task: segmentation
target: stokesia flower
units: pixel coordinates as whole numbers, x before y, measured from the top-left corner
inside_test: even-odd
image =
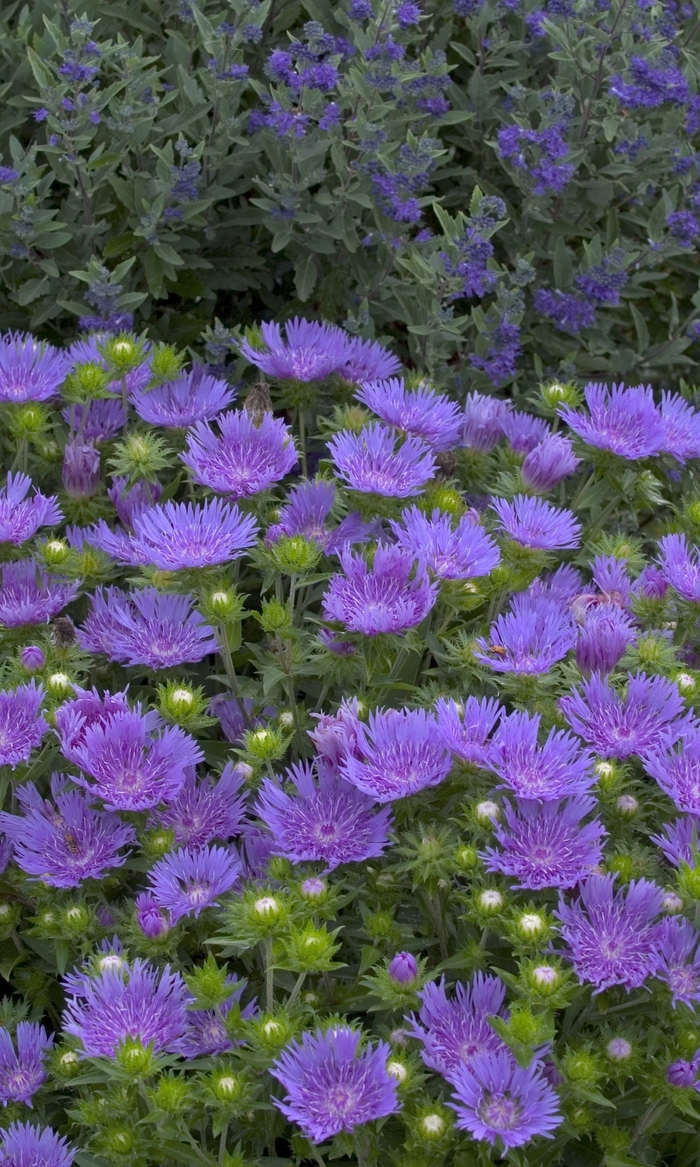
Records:
[[[45,401],[55,394],[71,370],[72,362],[68,354],[61,352],[53,346],[36,340],[31,334],[7,333],[0,337],[0,403],[25,403],[29,401]]]
[[[679,817],[672,822],[663,824],[664,834],[649,836],[651,842],[655,843],[663,852],[667,860],[678,868],[682,862],[692,867],[698,866],[700,859],[700,818],[688,815]]]
[[[288,793],[275,781],[265,779],[254,811],[273,835],[273,854],[281,855],[296,863],[309,862],[323,862],[329,872],[344,863],[357,862],[381,856],[388,844],[388,836],[393,820],[389,807],[376,811],[374,800],[337,775],[324,762],[318,761],[315,779],[313,764],[301,761],[286,772],[296,792]]]
[[[482,767],[489,765],[490,747],[489,737],[504,710],[496,698],[476,698],[470,695],[462,704],[451,699],[439,698],[435,706],[438,730],[446,747],[461,760]]]
[[[401,441],[394,430],[378,423],[371,423],[358,434],[346,430],[338,432],[327,445],[337,473],[350,488],[361,492],[401,498],[421,494],[425,484],[434,476],[437,466],[431,449],[422,438],[410,436]]]
[[[531,491],[546,492],[554,489],[557,485],[574,472],[581,460],[575,456],[571,440],[559,434],[551,434],[527,454],[521,467],[522,480]]]
[[[674,1009],[679,1002],[694,1010],[694,1002],[700,1001],[700,935],[692,923],[683,917],[676,916],[661,921],[659,943],[660,963],[656,976],[668,985],[672,995],[672,1002]]]
[[[423,709],[387,709],[371,712],[368,725],[361,724],[359,728],[359,745],[361,759],[346,754],[340,766],[342,776],[377,802],[386,803],[408,796],[428,787],[437,785],[447,777],[452,765],[452,758],[437,730],[436,716]]]
[[[570,405],[561,405],[558,409],[559,414],[587,445],[608,451],[627,460],[634,460],[656,455],[664,449],[666,438],[664,423],[654,401],[651,387],[638,386],[627,388],[622,385],[613,385],[611,389],[601,384],[589,383],[583,392],[591,416],[575,411]]]
[[[245,410],[232,410],[218,416],[216,423],[219,429],[219,436],[206,422],[199,422],[188,432],[186,452],[181,455],[182,460],[190,470],[194,481],[219,493],[231,495],[235,498],[252,496],[276,483],[292,470],[297,461],[297,453],[289,428],[283,421],[266,412],[258,426]]]
[[[651,749],[643,754],[643,762],[646,772],[656,780],[662,790],[672,799],[679,810],[694,815],[700,815],[700,727],[692,726],[684,731],[682,738],[676,750],[668,752],[662,748]]]
[[[125,526],[132,528],[136,517],[140,512],[157,504],[162,494],[162,488],[158,482],[152,482],[145,480],[140,480],[127,489],[128,478],[121,476],[113,476],[112,484],[107,490],[107,495],[115,507],[119,519]]]
[[[245,340],[240,345],[241,352],[250,362],[274,379],[305,382],[322,380],[343,367],[346,359],[348,336],[338,327],[325,323],[297,318],[284,324],[286,341],[279,324],[272,322],[263,322],[260,327],[263,342],[260,347]]]
[[[501,1015],[505,996],[505,985],[499,978],[477,972],[466,985],[458,981],[454,988],[454,998],[447,1000],[444,975],[439,982],[429,982],[419,994],[422,1004],[418,1017],[411,1015],[411,1035],[422,1042],[421,1057],[426,1066],[451,1081],[462,1068],[469,1066],[473,1059],[485,1053],[497,1053],[505,1048],[503,1041],[488,1022],[488,1017]]]
[[[692,722],[692,712],[684,715],[684,702],[676,686],[669,680],[660,676],[649,677],[642,673],[628,675],[628,688],[623,699],[607,680],[596,674],[582,683],[581,692],[576,689],[559,700],[560,707],[572,729],[603,757],[625,758],[633,754],[646,754],[658,747],[670,747],[687,731]]]
[[[230,405],[237,393],[225,381],[206,373],[202,366],[196,366],[192,371],[183,375],[174,381],[168,382],[154,388],[138,387],[131,393],[131,401],[139,417],[152,425],[184,429],[198,422],[212,420]]]
[[[357,698],[343,699],[335,714],[311,714],[317,721],[316,729],[308,731],[318,755],[331,769],[338,769],[342,760],[350,753],[357,758],[361,757],[360,746],[360,723]]]
[[[79,975],[67,978],[66,989],[68,1000],[64,1015],[64,1032],[80,1040],[84,1056],[114,1058],[124,1043],[139,1041],[143,1047],[152,1046],[154,1052],[170,1050],[186,1031],[188,1018],[187,1007],[192,999],[179,972],[172,973],[167,965],[161,970],[152,967],[148,962],[138,959],[130,966],[109,964],[96,976]]]
[[[421,384],[413,390],[406,389],[403,378],[392,378],[388,380],[366,381],[356,394],[357,398],[380,417],[385,423],[422,439],[433,449],[439,452],[449,451],[459,444],[464,415],[458,404],[444,395],[435,393],[427,384]]]
[[[324,618],[344,623],[349,630],[371,636],[383,633],[400,633],[419,624],[435,604],[438,592],[437,584],[429,582],[424,565],[415,563],[413,555],[400,548],[380,543],[376,549],[371,567],[362,556],[346,549],[339,553],[344,574],[333,574],[323,599]]]
[[[535,799],[543,802],[561,799],[567,796],[584,794],[595,784],[594,758],[586,751],[582,751],[576,738],[567,732],[551,729],[545,742],[541,747],[538,743],[540,716],[517,711],[503,718],[494,736],[489,755],[489,764],[501,780],[501,784],[510,788],[519,799]]]
[[[464,580],[487,575],[497,567],[501,558],[500,550],[495,542],[469,513],[460,518],[454,530],[450,515],[435,509],[429,519],[416,505],[403,511],[400,522],[392,522],[392,528],[399,545],[407,550],[417,559],[421,560],[440,579]]]
[[[689,458],[697,458],[700,454],[700,414],[680,395],[663,391],[660,410],[665,436],[663,447],[663,452],[673,455],[682,464]]]
[[[0,590],[0,623],[12,628],[48,622],[73,600],[78,590],[78,584],[61,581],[39,569],[32,558],[4,564],[2,568],[2,586]]]
[[[468,1131],[474,1139],[494,1144],[499,1140],[505,1150],[521,1146],[537,1136],[549,1138],[563,1120],[557,1095],[545,1078],[540,1061],[533,1060],[527,1068],[518,1065],[509,1050],[493,1054],[485,1053],[472,1060],[470,1064],[455,1073],[453,1102],[448,1103],[456,1112],[458,1129]]]
[[[84,440],[94,442],[106,442],[116,437],[126,424],[126,415],[121,397],[111,399],[92,399],[85,405],[74,403],[62,410],[62,418],[70,427],[73,434],[79,432]],[[82,420],[86,409],[88,415]]]
[[[686,601],[700,604],[700,565],[698,548],[694,545],[690,547],[684,534],[670,534],[662,538],[659,543],[659,564],[664,580]]]
[[[300,1041],[291,1041],[269,1071],[284,1087],[287,1096],[282,1100],[273,1099],[274,1103],[290,1121],[299,1125],[304,1135],[316,1143],[321,1143],[343,1131],[351,1134],[356,1127],[396,1112],[399,1108],[396,1079],[388,1074],[386,1067],[391,1050],[383,1041],[374,1046],[368,1043],[359,1054],[361,1033],[346,1026],[338,1026],[314,1033],[304,1032]]]
[[[571,797],[563,802],[519,800],[515,808],[506,800],[503,807],[505,824],[497,823],[494,828],[494,835],[502,850],[487,848],[482,856],[487,871],[496,872],[517,880],[516,887],[534,890],[551,887],[570,888],[588,876],[602,860],[601,841],[606,832],[598,819],[582,826],[580,821],[595,808],[597,799],[587,795]]]
[[[348,515],[335,527],[326,525],[336,499],[336,486],[323,478],[312,481],[304,481],[293,487],[285,504],[280,508],[278,522],[267,529],[266,542],[273,542],[284,536],[302,535],[305,539],[313,541],[329,555],[336,553],[347,543],[367,542],[372,531],[371,524],[364,523],[358,513],[354,512]]]
[[[86,728],[98,724],[105,724],[110,714],[129,709],[126,691],[111,695],[107,690],[101,697],[96,689],[86,690],[74,685],[76,696],[74,700],[65,702],[55,711],[54,718],[56,730],[64,757],[75,764],[80,765],[79,756],[76,751],[84,745]]]
[[[237,505],[225,503],[220,499],[210,499],[201,504],[168,503],[139,511],[133,518],[133,532],[128,545],[128,556],[121,560],[135,565],[148,564],[164,571],[186,570],[228,563],[238,558],[255,543],[258,528],[254,516],[242,514]]]
[[[34,783],[25,783],[17,788],[17,797],[23,814],[0,813],[0,826],[14,846],[14,857],[19,867],[28,875],[50,886],[61,888],[79,887],[84,879],[101,879],[110,870],[123,864],[128,856],[121,849],[138,841],[133,827],[122,822],[117,815],[95,809],[92,800],[81,791],[68,789],[70,780],[67,776],[54,773],[51,779],[51,801],[42,797]]]
[[[78,1150],[71,1148],[65,1139],[59,1136],[50,1127],[40,1127],[28,1122],[22,1123],[15,1121],[7,1128],[0,1130],[0,1164],[4,1167],[71,1167]]]
[[[235,849],[227,847],[208,846],[197,850],[186,848],[171,851],[155,864],[149,874],[149,889],[161,909],[169,911],[172,923],[177,923],[181,918],[192,915],[196,917],[206,908],[219,906],[219,897],[232,888],[242,873],[242,863]]]
[[[143,666],[156,670],[198,662],[219,649],[215,631],[193,607],[196,599],[190,595],[168,595],[155,588],[148,587],[128,593],[117,588],[99,589],[93,594],[91,611],[81,628],[76,629],[76,640],[86,652],[105,654],[110,659],[129,666]]]
[[[189,1059],[196,1057],[209,1056],[223,1053],[234,1048],[237,1043],[232,1040],[226,1028],[225,1021],[231,1011],[239,1001],[247,984],[247,980],[240,980],[234,975],[226,976],[226,985],[232,989],[230,997],[215,1009],[203,1010],[188,1010],[187,1017],[188,1024],[185,1034],[173,1046],[173,1051]],[[240,1010],[240,1019],[244,1021],[254,1016],[258,1010],[255,999]]]
[[[136,919],[139,928],[148,939],[156,939],[170,930],[171,924],[169,914],[164,914],[161,910],[156,899],[149,893],[140,893],[135,897]]]
[[[400,369],[400,360],[376,341],[365,340],[357,336],[346,336],[342,360],[335,370],[345,381],[356,384],[371,380],[390,377]]]
[[[517,494],[510,502],[502,498],[495,498],[491,504],[498,517],[500,527],[514,541],[526,547],[543,550],[550,550],[579,547],[581,526],[570,510],[555,507],[544,499]]]
[[[490,642],[478,637],[475,642],[474,655],[479,661],[498,672],[510,672],[522,674],[542,674],[547,672],[553,664],[565,657],[576,641],[576,628],[572,617],[559,601],[545,596],[525,592],[516,594],[512,600],[510,612],[499,616],[490,629]]]
[[[640,987],[649,976],[655,975],[660,963],[658,947],[662,931],[657,919],[662,907],[663,890],[653,883],[644,879],[633,881],[614,895],[615,874],[593,874],[581,884],[580,898],[567,904],[561,895],[556,915],[560,922],[560,933],[567,946],[565,954],[572,963],[580,982],[595,984],[594,995],[614,985],[623,985],[628,992]]]
[[[238,832],[243,819],[246,804],[245,781],[245,766],[228,761],[219,779],[213,786],[208,779],[199,782],[193,769],[187,771],[186,779],[177,797],[168,801],[165,809],[157,813],[158,820],[165,829],[173,828],[177,845],[186,847],[191,851],[201,849],[215,839],[227,841]]]
[[[33,680],[27,684],[20,685],[14,690],[0,690],[0,765],[9,765],[13,770],[18,763],[27,761],[35,747],[39,746],[49,726],[41,710],[44,697],[44,689]]]
[[[17,1026],[16,1035],[16,1050],[11,1035],[6,1028],[0,1028],[0,1100],[5,1107],[10,1102],[22,1102],[31,1107],[33,1096],[48,1077],[44,1064],[45,1054],[53,1045],[53,1036],[49,1036],[41,1025],[21,1020]]]
[[[489,396],[474,391],[467,396],[462,422],[462,434],[461,443],[463,447],[485,453],[491,453],[504,434],[504,423],[511,404],[502,399]]]
[[[526,455],[540,445],[550,434],[549,426],[544,419],[516,410],[511,409],[504,411],[501,423],[502,431],[512,449],[518,453]]]
[[[636,631],[632,620],[626,612],[615,604],[604,604],[589,608],[585,621],[579,632],[579,637],[576,647],[576,661],[581,672],[587,676],[596,671],[605,674],[611,672],[622,658],[627,648],[636,638]]]
[[[26,497],[33,483],[28,475],[8,473],[6,486],[0,492],[0,543],[21,544],[35,535],[41,526],[53,526],[61,522],[63,516],[55,496],[47,497],[36,490],[31,498]]]

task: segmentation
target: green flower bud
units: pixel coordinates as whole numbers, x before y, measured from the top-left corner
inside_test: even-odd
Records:
[[[537,912],[524,912],[517,920],[516,925],[518,932],[524,939],[531,940],[535,940],[546,934],[548,930],[547,923],[543,915]]]
[[[15,439],[35,442],[47,429],[50,418],[50,413],[46,406],[37,402],[27,402],[3,412],[9,430]]]
[[[55,1060],[55,1067],[58,1073],[68,1078],[75,1076],[80,1071],[80,1060],[76,1051],[69,1049],[59,1053]]]
[[[248,755],[252,758],[263,763],[275,761],[281,758],[285,754],[288,742],[283,736],[281,731],[269,726],[264,726],[251,731],[247,731],[244,736],[244,747]]]
[[[697,681],[692,675],[686,672],[680,672],[674,679],[680,693],[684,696],[691,696],[696,692],[697,686]]]
[[[52,539],[43,545],[42,551],[44,559],[48,567],[56,567],[61,566],[70,555],[70,550],[67,544],[61,539]]]
[[[546,964],[541,964],[532,969],[529,978],[533,987],[541,994],[547,994],[553,992],[558,988],[561,981],[561,975],[556,967]]]
[[[61,697],[65,696],[72,692],[73,688],[73,683],[69,675],[64,672],[59,671],[49,675],[46,681],[46,686],[49,693],[54,696]]]
[[[168,1113],[175,1114],[181,1111],[186,1107],[188,1100],[188,1088],[186,1083],[183,1079],[172,1076],[164,1076],[159,1080],[157,1088],[152,1095],[153,1100],[157,1108]]]
[[[231,1103],[240,1099],[243,1093],[243,1081],[240,1076],[235,1075],[229,1071],[224,1071],[211,1077],[211,1089],[216,1098],[223,1102]]]
[[[318,545],[300,535],[283,536],[266,549],[265,555],[280,572],[290,575],[303,575],[311,572],[321,558],[322,552]]]
[[[500,815],[500,809],[498,803],[490,800],[485,800],[478,803],[475,808],[475,817],[478,823],[483,826],[489,826],[499,819]]]
[[[225,1002],[231,995],[231,986],[227,982],[227,966],[218,966],[213,956],[209,954],[205,963],[199,966],[190,974],[185,973],[184,978],[188,988],[196,1000],[198,1008],[205,1009],[216,1008]]]
[[[460,868],[466,872],[472,869],[478,864],[478,854],[476,848],[468,845],[464,845],[459,847],[455,854],[455,861]]]
[[[333,935],[324,928],[317,928],[311,923],[302,928],[291,928],[289,937],[285,941],[287,963],[297,972],[325,971],[333,966],[333,956],[338,948]]]
[[[120,1045],[115,1059],[127,1072],[136,1076],[141,1076],[152,1067],[153,1057],[151,1050],[144,1047],[139,1039],[128,1039]]]
[[[477,900],[478,907],[482,913],[489,915],[496,915],[503,909],[505,902],[504,898],[501,892],[496,889],[487,889],[480,893]]]
[[[109,396],[108,390],[109,378],[102,365],[95,362],[87,362],[77,365],[73,372],[66,378],[63,389],[63,394],[66,400],[71,403],[88,403],[93,400]]]
[[[595,1085],[604,1074],[604,1069],[598,1057],[587,1050],[567,1050],[563,1059],[563,1068],[566,1076],[571,1083]]]
[[[180,353],[172,346],[165,344],[158,344],[152,348],[149,354],[149,361],[152,375],[155,380],[163,382],[171,381],[177,378],[182,368],[184,360],[184,354]]]
[[[63,914],[63,918],[66,930],[73,936],[78,936],[84,934],[91,920],[91,914],[89,910],[85,905],[80,904],[76,904],[66,908]]]
[[[115,1155],[130,1155],[136,1144],[136,1133],[129,1128],[124,1126],[114,1126],[109,1128],[105,1133],[105,1142],[108,1149]]]
[[[119,335],[107,338],[104,342],[98,342],[98,347],[108,364],[118,373],[123,374],[137,367],[142,363],[144,355],[144,345],[142,341],[127,333],[120,333]]]
[[[132,482],[142,479],[154,481],[158,473],[170,466],[172,455],[164,440],[150,431],[129,433],[115,448],[114,454],[109,463],[117,475],[124,475]]]
[[[260,621],[264,630],[270,634],[290,627],[292,623],[292,615],[288,604],[282,603],[274,597],[268,600],[263,600]]]

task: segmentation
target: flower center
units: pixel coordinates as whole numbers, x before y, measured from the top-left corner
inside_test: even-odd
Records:
[[[497,1093],[484,1100],[479,1107],[479,1113],[486,1125],[495,1130],[504,1130],[513,1129],[517,1124],[520,1112],[519,1108],[515,1102],[504,1094]]]

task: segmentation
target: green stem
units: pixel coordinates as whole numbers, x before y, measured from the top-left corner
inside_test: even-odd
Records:
[[[266,1007],[267,1012],[272,1012],[274,1008],[274,978],[273,955],[273,940],[272,936],[267,936],[264,941],[265,973]]]
[[[226,1147],[228,1131],[228,1123],[225,1122],[221,1132],[219,1147],[218,1160],[219,1164],[223,1164],[226,1151]]]
[[[303,409],[300,407],[298,417],[299,424],[300,458],[303,478],[307,478],[306,434],[305,427],[305,417]]]
[[[291,993],[286,1003],[287,1007],[291,1006],[298,998],[306,978],[306,971],[302,971],[299,975]]]
[[[225,627],[219,624],[217,631],[220,653],[233,696],[237,703],[247,729],[252,732],[255,728],[243,701],[240,696],[237,679]]]

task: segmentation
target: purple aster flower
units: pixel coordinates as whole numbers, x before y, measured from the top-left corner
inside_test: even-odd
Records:
[[[215,839],[226,841],[239,832],[246,805],[246,794],[243,789],[245,781],[245,769],[241,765],[228,761],[218,781],[213,786],[208,779],[198,783],[195,770],[188,770],[185,781],[177,797],[169,801],[165,809],[156,813],[162,827],[173,829],[176,843],[193,851],[202,849]]]
[[[129,666],[144,666],[156,670],[197,662],[218,651],[218,644],[214,630],[205,623],[201,614],[193,609],[195,598],[190,595],[167,595],[154,588],[147,588],[125,592],[117,588],[99,589],[93,594],[91,611],[81,628],[76,629],[76,639],[84,651],[106,655],[110,659]]]
[[[654,401],[651,387],[638,386],[629,388],[614,384],[611,389],[604,385],[591,383],[586,386],[584,394],[591,416],[575,411],[568,405],[559,406],[558,413],[587,445],[608,451],[628,461],[657,455],[664,449],[666,438],[664,423]]]
[[[350,1133],[358,1126],[396,1112],[399,1108],[396,1092],[398,1082],[387,1073],[386,1065],[391,1049],[381,1041],[375,1047],[369,1044],[358,1054],[362,1034],[345,1026],[336,1026],[325,1031],[303,1032],[301,1040],[290,1043],[275,1062],[270,1073],[281,1082],[286,1092],[285,1100],[272,1099],[289,1121],[298,1124],[306,1137],[319,1144],[343,1131]]]
[[[664,823],[664,835],[651,835],[649,840],[659,846],[668,861],[678,868],[682,862],[692,867],[696,866],[696,858],[700,850],[700,818],[689,815],[676,818],[672,823]]]
[[[438,589],[437,584],[430,582],[424,566],[420,563],[416,565],[412,555],[400,548],[379,543],[376,549],[371,568],[363,557],[347,549],[338,553],[344,574],[333,574],[323,600],[324,618],[343,622],[349,630],[371,636],[383,633],[400,633],[419,624],[436,603]]]
[[[681,917],[672,917],[661,922],[659,942],[660,964],[656,976],[667,984],[672,994],[672,1003],[674,1007],[680,1002],[693,1009],[695,1001],[700,1001],[700,936],[692,923]]]
[[[502,705],[495,699],[469,697],[462,703],[458,703],[451,699],[439,698],[435,705],[438,730],[446,747],[454,754],[464,761],[485,768],[489,762],[489,737],[503,712]]]
[[[663,451],[672,455],[683,464],[687,459],[700,457],[700,414],[679,394],[672,394],[663,390],[660,411],[665,434]]]
[[[378,423],[371,423],[358,434],[348,431],[339,431],[327,445],[338,475],[353,489],[393,497],[405,497],[422,493],[425,485],[434,475],[437,467],[431,448],[420,438],[409,436],[398,444],[396,432]]]
[[[85,743],[85,732],[91,725],[104,725],[111,714],[129,709],[126,691],[112,695],[107,691],[101,697],[95,688],[91,692],[74,685],[76,698],[61,705],[55,712],[54,716],[56,731],[64,757],[79,766],[81,756],[77,752]]]
[[[71,498],[83,500],[93,497],[99,488],[100,478],[100,454],[93,443],[75,438],[65,445],[62,472],[62,481],[65,492]]]
[[[674,66],[665,69],[639,55],[632,55],[628,67],[633,81],[627,82],[619,75],[611,76],[610,81],[609,92],[628,108],[652,108],[668,102],[678,105],[685,105],[690,99],[688,82],[682,70]]]
[[[504,422],[510,407],[509,402],[474,391],[467,396],[463,418],[462,439],[462,446],[485,453],[491,453],[504,434]]]
[[[91,400],[87,405],[73,404],[63,410],[62,415],[64,420],[71,428],[72,432],[78,432],[84,440],[94,442],[106,442],[117,436],[126,424],[126,415],[121,398]],[[85,409],[87,414],[84,419]]]
[[[628,992],[641,986],[648,977],[655,975],[660,963],[658,947],[662,932],[657,919],[662,907],[663,890],[653,883],[644,879],[631,882],[626,889],[614,892],[615,874],[589,876],[581,885],[580,898],[568,904],[560,897],[559,907],[555,914],[560,921],[560,933],[567,946],[566,953],[581,983],[588,982],[595,985],[594,995],[611,986],[621,983]]]
[[[331,513],[336,497],[335,484],[322,479],[312,481],[305,481],[293,487],[285,505],[280,508],[279,521],[267,530],[266,542],[274,542],[281,536],[301,535],[308,540],[312,540],[329,555],[337,553],[346,543],[367,542],[373,527],[363,522],[356,512],[349,514],[335,527],[328,526],[326,521]]]
[[[530,585],[529,592],[538,595],[544,595],[558,600],[563,605],[570,606],[582,590],[583,582],[581,573],[570,564],[562,564],[555,572],[545,577],[539,577]]]
[[[272,378],[305,382],[322,380],[342,367],[346,356],[347,335],[338,327],[325,323],[296,318],[285,323],[285,341],[279,323],[263,322],[260,329],[265,348],[254,347],[247,339],[240,344],[241,352],[250,362]]]
[[[428,787],[439,784],[447,777],[452,765],[452,758],[437,730],[437,721],[434,715],[423,709],[385,709],[370,713],[368,725],[359,724],[359,744],[361,760],[348,754],[341,763],[341,774],[352,784],[378,802],[385,803],[408,796]]]
[[[468,1131],[474,1139],[495,1144],[498,1139],[506,1150],[521,1146],[537,1136],[549,1138],[562,1121],[558,1096],[544,1076],[541,1065],[536,1059],[526,1069],[518,1065],[509,1050],[497,1053],[484,1053],[473,1059],[470,1064],[455,1073],[453,1102],[448,1104],[457,1112],[457,1128]]]
[[[141,419],[153,425],[177,429],[186,429],[197,422],[214,420],[233,400],[237,393],[226,382],[207,373],[202,366],[196,366],[192,371],[171,382],[167,382],[154,388],[138,387],[131,393],[131,400],[137,413]]]
[[[197,850],[186,848],[171,851],[155,864],[149,874],[149,889],[161,908],[169,911],[172,923],[177,923],[181,918],[192,915],[196,917],[206,908],[219,906],[219,897],[232,888],[242,873],[242,863],[235,849],[227,847],[208,846]]]
[[[44,1062],[45,1053],[53,1046],[53,1036],[49,1036],[41,1025],[21,1020],[17,1026],[16,1035],[16,1050],[9,1032],[6,1028],[0,1028],[0,1100],[5,1107],[10,1102],[22,1102],[31,1107],[34,1095],[47,1078]]]
[[[684,730],[678,750],[667,752],[662,748],[651,748],[643,754],[644,767],[648,774],[655,779],[661,788],[674,802],[680,811],[694,815],[700,814],[700,726],[690,726]]]
[[[645,599],[662,599],[667,595],[668,585],[660,568],[653,564],[647,564],[632,585],[632,591],[635,596]]]
[[[390,377],[400,369],[401,362],[376,341],[362,340],[361,336],[346,337],[343,357],[336,370],[343,379],[354,384]]]
[[[589,608],[584,623],[580,631],[576,651],[576,661],[581,672],[587,676],[594,672],[605,674],[611,672],[622,658],[627,648],[636,639],[636,632],[631,618],[625,611],[615,604],[603,604]]]
[[[51,345],[37,341],[31,334],[7,333],[0,336],[0,403],[24,403],[30,401],[45,401],[54,395],[71,370],[72,362],[69,356]]]
[[[579,547],[581,526],[570,510],[555,507],[545,500],[517,494],[510,502],[501,498],[495,498],[491,505],[498,517],[500,526],[510,538],[524,546],[536,549],[549,550]]]
[[[405,952],[399,952],[392,958],[387,969],[390,979],[398,985],[409,985],[415,981],[418,975],[419,967],[417,960],[411,953]]]
[[[117,815],[94,809],[92,800],[80,791],[68,789],[70,779],[65,775],[53,774],[51,780],[52,801],[42,798],[34,783],[26,783],[17,788],[17,798],[24,813],[17,815],[0,811],[0,826],[14,846],[14,856],[18,865],[26,874],[51,886],[61,888],[79,887],[84,879],[101,879],[110,869],[123,865],[128,853],[122,853],[122,848],[137,841],[133,828],[121,822]]]
[[[132,528],[137,515],[147,508],[155,506],[158,502],[162,493],[162,488],[159,483],[140,480],[127,490],[127,478],[116,475],[106,493],[115,507],[120,520],[125,526]]]
[[[602,859],[602,839],[606,832],[598,819],[581,827],[581,820],[597,806],[596,798],[586,795],[572,797],[563,801],[548,801],[541,803],[529,800],[519,800],[515,809],[506,799],[504,806],[505,825],[497,824],[493,832],[502,850],[487,848],[483,856],[486,870],[500,873],[517,880],[516,887],[534,890],[551,887],[571,888],[592,873]]]
[[[276,782],[265,779],[254,811],[274,836],[273,854],[282,855],[296,863],[311,861],[323,862],[329,872],[344,863],[359,862],[382,855],[388,844],[388,834],[392,826],[392,814],[388,807],[375,812],[374,800],[341,778],[322,762],[317,765],[315,780],[313,765],[302,762],[288,769],[287,774],[296,790],[294,795],[288,793]]]
[[[569,724],[579,736],[605,758],[615,757],[623,759],[633,754],[647,754],[659,747],[670,747],[687,731],[692,722],[692,713],[684,714],[684,702],[675,685],[662,676],[649,677],[642,673],[627,676],[629,681],[625,698],[621,697],[606,679],[596,674],[582,683],[582,693],[575,689],[570,694],[561,698],[559,704]]]
[[[156,899],[149,893],[141,893],[135,897],[136,917],[139,928],[148,939],[156,939],[170,930],[171,926],[170,915],[162,912]]]
[[[400,523],[395,522],[391,524],[399,546],[410,552],[414,557],[424,563],[438,578],[464,580],[487,575],[499,565],[501,557],[500,550],[495,542],[483,529],[471,512],[460,518],[454,530],[450,515],[435,509],[430,518],[413,506],[403,511]]]
[[[239,1001],[247,985],[247,980],[240,980],[235,976],[227,976],[226,983],[232,990],[230,997],[214,1010],[188,1010],[188,1027],[182,1038],[174,1044],[173,1050],[188,1059],[224,1053],[234,1048],[237,1043],[231,1039],[226,1029],[225,1020],[233,1008]],[[256,1015],[257,1003],[253,1000],[240,1010],[240,1019],[247,1020]]]
[[[503,412],[501,427],[504,435],[514,451],[523,454],[528,454],[550,435],[549,426],[544,419],[516,410],[511,409]]]
[[[685,600],[692,603],[700,603],[700,566],[698,550],[695,546],[690,547],[684,534],[672,534],[663,537],[659,543],[659,566],[665,581]]]
[[[335,714],[312,714],[317,720],[317,728],[308,732],[319,756],[331,769],[336,770],[347,755],[352,755],[360,759],[361,725],[358,715],[357,698],[343,700]]]
[[[272,718],[276,716],[277,710],[275,706],[265,706],[261,713],[253,716],[254,703],[251,698],[238,699],[229,697],[224,694],[218,694],[213,697],[209,703],[207,711],[210,716],[215,717],[220,721],[222,730],[226,739],[233,744],[240,744],[250,723],[254,729],[264,725]],[[249,715],[247,720],[245,714]]]
[[[80,1040],[84,1056],[114,1058],[122,1045],[129,1041],[140,1041],[144,1047],[151,1046],[155,1052],[170,1050],[187,1030],[187,1006],[192,1000],[179,972],[172,973],[167,965],[161,971],[137,958],[129,968],[123,961],[120,967],[106,966],[96,977],[80,976],[68,978],[66,984],[68,1001],[64,1015],[64,1032]]]
[[[632,594],[632,581],[626,570],[626,560],[619,559],[614,556],[596,556],[591,565],[593,579],[599,588],[605,603],[623,608],[631,606]]]
[[[439,982],[428,982],[419,994],[422,1004],[419,1014],[411,1016],[412,1036],[422,1042],[421,1056],[426,1066],[452,1082],[458,1072],[484,1053],[497,1053],[505,1048],[503,1041],[487,1021],[488,1017],[502,1014],[506,986],[499,978],[477,972],[468,985],[456,982],[454,999],[447,1000],[444,975]]]
[[[357,393],[356,397],[377,414],[385,423],[422,439],[433,449],[439,452],[449,451],[459,444],[463,418],[459,405],[444,395],[437,394],[425,384],[421,384],[414,390],[406,390],[403,378],[393,378],[389,380],[366,381]]]
[[[529,592],[517,593],[513,598],[510,612],[499,616],[490,629],[490,642],[478,637],[475,642],[474,655],[479,661],[498,672],[526,674],[545,674],[554,663],[564,658],[576,641],[576,627],[571,615],[558,600]]]
[[[0,690],[0,765],[9,765],[13,770],[18,763],[27,761],[35,747],[39,746],[49,726],[41,710],[44,697],[44,689],[33,680],[27,684],[20,685],[14,690]]]
[[[521,472],[524,483],[531,490],[539,492],[547,492],[554,489],[557,485],[574,472],[581,460],[575,456],[571,440],[559,434],[551,434],[527,454],[521,468]]]
[[[258,426],[246,411],[232,410],[218,416],[219,437],[206,422],[197,422],[187,436],[187,450],[181,457],[190,470],[194,481],[222,494],[229,494],[237,498],[252,496],[276,483],[292,470],[297,461],[297,453],[289,429],[282,420],[266,413]]]
[[[63,517],[56,496],[47,497],[36,491],[30,500],[26,496],[33,483],[28,475],[8,473],[6,486],[0,491],[0,543],[10,543],[18,545],[33,537],[42,526],[53,526],[61,522]]]
[[[2,565],[2,586],[0,590],[0,623],[12,628],[48,622],[73,600],[78,590],[78,584],[61,581],[40,570],[32,559],[26,559]]]
[[[552,729],[543,745],[538,745],[539,714],[531,716],[524,712],[515,712],[503,718],[493,740],[490,755],[490,766],[497,774],[505,786],[510,788],[519,799],[557,800],[567,796],[585,794],[596,782],[592,755],[581,750],[578,742],[570,733]]]
[[[70,1147],[66,1140],[58,1135],[49,1127],[39,1127],[28,1122],[22,1123],[15,1121],[7,1128],[0,1130],[0,1164],[4,1167],[71,1167],[78,1150]]]
[[[166,571],[204,567],[227,563],[239,557],[255,543],[258,528],[254,516],[242,514],[237,505],[227,504],[218,498],[199,504],[190,504],[169,502],[140,511],[133,516],[133,535],[128,544],[124,544],[121,533],[114,532],[120,543],[110,542],[114,549],[128,550],[129,555],[121,560],[136,565],[149,564]],[[98,524],[92,541],[104,544],[103,549],[109,550],[105,524]]]

